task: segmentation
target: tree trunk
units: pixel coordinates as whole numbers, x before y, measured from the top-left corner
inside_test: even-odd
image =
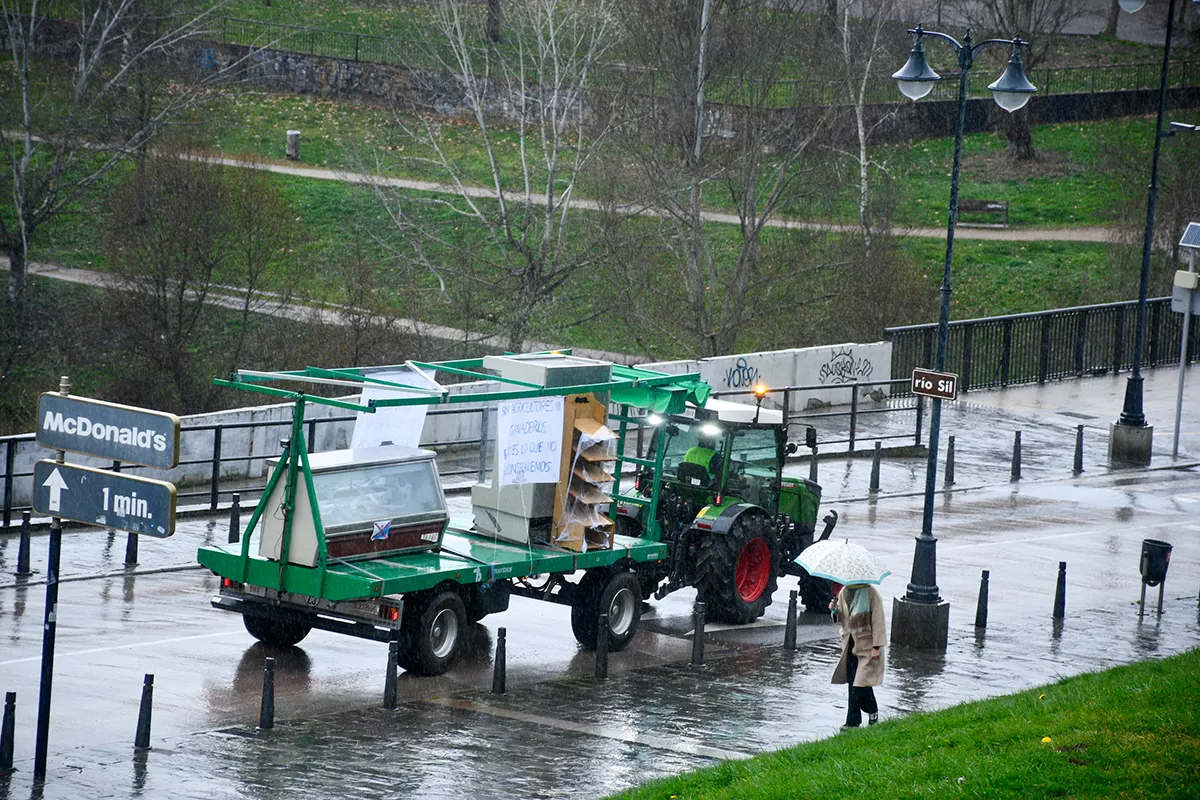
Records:
[[[1110,6],[1108,12],[1105,26],[1103,30],[1103,35],[1112,37],[1116,36],[1120,9],[1119,0],[1110,0]]]
[[[9,261],[10,276],[7,293],[7,303],[16,310],[21,308],[26,280],[27,266],[27,254],[23,243],[19,237],[13,237],[14,241],[5,244],[3,250]]]
[[[1036,153],[1033,146],[1031,125],[1028,108],[1024,108],[1010,114],[1006,114],[1007,119],[1002,122],[1002,127],[1008,140],[1008,154],[1010,158],[1019,161],[1031,160],[1036,158]]]
[[[487,6],[486,37],[489,42],[494,43],[501,43],[501,7],[500,0],[488,0]]]

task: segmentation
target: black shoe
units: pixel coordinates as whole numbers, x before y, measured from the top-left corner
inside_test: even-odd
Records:
[[[840,730],[844,731],[856,729],[861,727],[861,723],[856,724],[852,724],[846,723],[848,724],[843,724],[840,728]]]
[[[878,713],[873,713],[868,715],[868,725],[871,726],[876,725],[879,721],[879,717]]]

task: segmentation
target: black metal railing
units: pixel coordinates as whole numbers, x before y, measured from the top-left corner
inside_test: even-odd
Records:
[[[249,477],[232,477],[223,474],[223,466],[235,462],[261,462],[279,456],[283,442],[268,452],[243,452],[231,455],[224,445],[226,432],[254,428],[278,428],[287,433],[292,424],[289,419],[242,422],[216,423],[184,427],[181,431],[180,452],[209,451],[207,456],[180,460],[178,468],[209,466],[207,480],[188,480],[186,491],[178,491],[176,497],[180,506],[218,508],[222,499],[236,492],[246,496],[255,496],[265,488],[266,478],[265,470]],[[15,504],[15,486],[18,481],[32,479],[33,471],[16,471],[16,453],[23,444],[36,442],[34,433],[0,437],[0,447],[4,448],[3,504],[0,510],[0,530],[18,523],[22,511],[33,511],[29,504]],[[486,449],[479,438],[438,442],[436,446],[447,447],[481,445],[478,467],[438,469],[442,478],[476,474],[482,481],[488,468]],[[354,419],[353,414],[310,419],[305,422],[307,447],[311,453],[317,440],[318,426],[348,422]],[[113,461],[106,469],[133,474],[143,473],[150,477],[160,477],[163,471]],[[429,410],[427,416],[472,414],[483,415],[482,426],[487,426],[488,408]],[[47,449],[44,457],[53,457],[55,452]]]
[[[1103,374],[1132,368],[1138,302],[1130,301],[1029,313],[949,322],[946,370],[958,374],[960,391]],[[1169,297],[1148,300],[1146,316],[1146,334],[1141,363],[1147,367],[1177,363],[1179,359],[1183,316],[1171,311]],[[933,367],[937,329],[936,323],[886,329],[884,339],[893,343],[892,375],[908,375],[915,367]],[[1189,336],[1187,358],[1190,364],[1200,350],[1200,326],[1193,326]]]
[[[438,69],[444,64],[456,62],[448,43],[439,41],[431,31],[427,38],[400,38],[230,17],[219,17],[207,34],[221,41],[263,49],[362,62],[394,64],[412,68]],[[1030,71],[1030,78],[1042,95],[1158,89],[1161,67],[1156,61],[1144,63],[1036,68]],[[845,102],[847,88],[840,82],[816,77],[777,81],[765,103],[769,107],[788,107]],[[634,83],[653,97],[668,90],[653,69],[625,63],[602,64],[593,72],[597,88],[614,88]],[[738,104],[747,102],[744,89],[737,80],[714,76],[707,91],[711,101]],[[889,74],[883,72],[870,78],[866,92],[867,103],[892,103],[902,101]],[[1168,80],[1170,88],[1188,87],[1200,84],[1200,61],[1175,61],[1170,66]],[[947,70],[928,97],[933,100],[954,100],[957,95],[957,70]],[[994,76],[981,74],[968,77],[968,92],[971,97],[989,97],[987,86]],[[488,49],[480,44],[472,58],[482,65]]]

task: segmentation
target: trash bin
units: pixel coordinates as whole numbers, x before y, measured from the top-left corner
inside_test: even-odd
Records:
[[[1151,539],[1143,539],[1140,562],[1140,571],[1144,584],[1151,586],[1156,586],[1165,580],[1172,550],[1172,545],[1162,541]]]

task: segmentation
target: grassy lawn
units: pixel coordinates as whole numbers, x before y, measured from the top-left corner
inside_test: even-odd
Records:
[[[1200,684],[1200,650],[1181,655],[1073,678],[1011,696],[961,705],[940,712],[920,714],[747,760],[726,762],[712,768],[658,781],[617,796],[625,800],[761,800],[805,798],[948,798],[1195,798],[1200,776]]]

